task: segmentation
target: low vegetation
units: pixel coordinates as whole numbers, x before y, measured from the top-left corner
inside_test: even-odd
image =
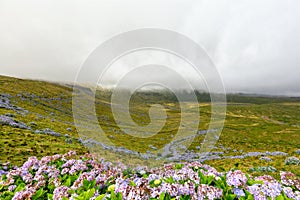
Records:
[[[190,146],[185,157],[179,157],[174,160],[179,163],[187,161],[191,163],[201,161],[202,164],[207,164],[215,168],[220,172],[228,172],[232,170],[238,170],[256,177],[270,175],[280,181],[280,171],[288,171],[298,176],[300,175],[299,155],[300,143],[300,98],[279,97],[236,94],[227,95],[228,100],[225,124],[220,137],[213,150],[205,159],[199,160],[199,148],[208,130],[211,114],[210,96],[202,92],[196,92],[199,103],[189,102],[188,94],[182,94],[187,96],[186,102],[192,106],[197,106],[200,110],[200,116],[199,133]],[[72,85],[52,83],[35,80],[26,80],[0,76],[0,163],[7,165],[8,161],[12,166],[21,166],[30,157],[35,155],[38,159],[57,154],[63,154],[75,149],[78,155],[83,155],[93,148],[77,132],[72,113],[72,94],[73,90]],[[175,96],[167,91],[159,92],[137,92],[131,97],[130,106],[130,114],[132,118],[138,125],[143,126],[149,124],[150,118],[148,114],[150,106],[158,103],[164,106],[167,114],[166,123],[158,134],[146,139],[134,137],[124,133],[118,126],[112,114],[110,100],[111,90],[99,89],[95,96],[95,107],[99,124],[116,147],[139,154],[155,151],[171,142],[178,130],[181,114],[179,105]],[[111,157],[117,154],[107,154],[103,156],[108,160],[121,160],[125,158],[121,155],[117,158]],[[107,188],[100,191],[107,194]],[[2,195],[7,188],[2,189]],[[8,196],[13,195],[12,191]]]

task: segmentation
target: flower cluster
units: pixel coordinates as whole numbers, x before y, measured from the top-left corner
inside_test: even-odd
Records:
[[[285,164],[288,165],[299,165],[300,164],[300,160],[296,157],[292,157],[294,156],[290,157],[289,157],[285,159]]]
[[[231,172],[227,173],[226,179],[227,177],[227,184],[231,186],[233,186],[237,188],[237,187],[246,185],[247,180],[248,180],[245,174],[239,170],[235,171],[229,171]]]
[[[300,189],[300,178],[294,175],[293,173],[289,172],[280,172],[281,180],[281,181],[284,185],[292,187],[296,187],[299,191]]]
[[[219,173],[214,167],[196,162],[174,163],[166,164],[158,168],[149,169],[146,167],[139,167],[135,169],[131,169],[121,164],[113,164],[90,154],[78,157],[75,152],[72,151],[63,155],[45,156],[39,160],[35,157],[31,157],[20,167],[7,168],[2,167],[0,179],[0,199],[11,199],[15,200],[32,199],[52,199],[56,200],[73,199],[90,199],[94,200],[103,199],[192,199],[196,200],[209,199],[233,199],[238,198],[259,200],[260,199],[284,199],[288,198],[300,200],[300,178],[289,172],[281,172],[281,180],[279,181],[270,176],[261,176],[253,178],[239,170]]]

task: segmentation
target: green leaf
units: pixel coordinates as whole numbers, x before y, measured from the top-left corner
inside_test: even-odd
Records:
[[[165,196],[165,193],[164,192],[160,194],[159,199],[160,200],[164,200]]]
[[[107,194],[103,194],[99,195],[99,196],[94,199],[96,200],[102,200],[105,196]]]
[[[91,189],[86,192],[85,193],[85,199],[89,199],[93,197],[95,192],[95,188],[93,188]]]
[[[47,196],[48,200],[52,200],[53,198],[53,194],[48,193]]]
[[[230,194],[226,196],[226,200],[234,200],[236,196],[235,194]]]
[[[13,192],[8,191],[4,191],[4,192],[0,194],[0,199],[3,200],[1,199],[6,200],[11,200],[13,198],[14,194]]]
[[[175,183],[174,179],[172,178],[174,177],[167,177],[169,178],[165,178],[164,181],[167,183]]]
[[[247,200],[254,200],[254,196],[251,194],[250,193],[247,197]],[[247,194],[247,191],[246,192]]]
[[[150,187],[155,187],[154,181],[156,180],[151,180],[149,183]]]
[[[36,193],[34,196],[37,198],[41,197],[44,193],[44,192],[43,188],[40,188]]]
[[[85,189],[88,189],[89,183],[89,181],[85,179],[83,181],[83,185]]]
[[[75,200],[85,200],[83,196],[82,198],[81,194],[80,196],[75,197]]]
[[[131,186],[135,186],[137,185],[133,182],[135,181],[130,180],[130,181],[129,185]]]
[[[165,196],[165,200],[171,200],[172,199],[169,193],[166,193]]]
[[[76,191],[71,189],[68,191],[68,195],[69,193],[71,195],[76,193]]]
[[[184,164],[176,163],[175,166],[175,168],[180,170],[181,169],[183,168]]]
[[[76,175],[72,175],[74,176],[69,176],[69,177],[71,180],[73,182],[78,179],[78,176]]]
[[[93,188],[96,184],[96,180],[95,179],[91,181],[89,185],[89,188]]]
[[[22,183],[18,185],[14,192],[18,192],[23,190],[25,187],[25,183]]]
[[[72,182],[71,178],[68,178],[64,184],[65,186],[70,187]]]
[[[209,185],[211,184],[214,179],[214,177],[212,176],[208,176],[206,179],[206,184]]]
[[[148,178],[148,174],[143,174],[143,178]]]
[[[65,174],[62,178],[62,180],[64,180],[68,178],[68,174]]]
[[[223,191],[227,189],[226,186],[226,182],[224,183],[222,179],[215,181],[217,187],[222,189]]]
[[[56,186],[51,184],[47,186],[48,189],[51,194],[54,190],[56,188],[54,187]]]
[[[120,191],[118,194],[117,192],[116,198],[117,196],[117,200],[122,200],[122,198],[123,200],[122,195]]]
[[[190,195],[182,195],[184,196],[180,196],[180,200],[190,200],[191,199]]]
[[[285,200],[284,196],[282,195],[280,195],[276,197],[276,200]]]

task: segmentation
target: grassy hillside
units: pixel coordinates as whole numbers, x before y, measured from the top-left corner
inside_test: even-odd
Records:
[[[295,150],[300,149],[300,102],[295,98],[254,97],[243,95],[228,95],[227,115],[224,129],[216,147],[205,162],[215,167],[219,170],[228,170],[232,168],[238,168],[253,174],[267,173],[277,177],[280,170],[291,171],[300,175],[300,165],[286,165],[285,160],[290,156],[299,157]],[[80,154],[88,151],[78,140],[78,136],[74,124],[72,110],[72,87],[47,82],[31,80],[25,80],[8,77],[0,76],[0,91],[2,104],[0,104],[0,156],[1,162],[9,161],[18,166],[30,156],[35,155],[39,157],[76,150]],[[112,115],[110,105],[110,91],[101,90],[97,92],[95,103],[98,120],[102,128],[115,145],[136,152],[142,153],[153,148],[159,148],[170,142],[178,130],[181,113],[175,97],[168,93],[162,94],[136,93],[131,99],[130,106],[131,116],[138,125],[147,125],[150,121],[148,111],[152,103],[160,103],[164,105],[167,115],[166,123],[162,130],[155,136],[145,139],[139,139],[123,133],[119,128]],[[200,92],[198,96],[200,105],[190,101],[190,106],[198,106],[200,109],[201,123],[197,129],[207,131],[211,112],[208,95]],[[197,152],[204,137],[200,133],[189,148],[191,157],[197,160]]]
[[[2,123],[0,126],[0,156],[1,162],[5,162],[9,161],[17,165],[22,163],[30,156],[36,155],[39,157],[61,153],[67,153],[71,148],[82,153],[88,151],[76,140],[72,138],[78,138],[73,121],[71,102],[72,102],[72,88],[67,87],[56,84],[41,81],[25,80],[1,76],[0,79],[0,89],[1,99],[3,103],[0,107],[0,115],[9,117],[18,122],[23,123],[29,128],[20,128],[7,125]],[[55,132],[61,134],[63,137],[58,137],[47,134],[38,134],[34,132],[38,130],[43,131],[49,129]],[[9,101],[5,107],[5,99]]]

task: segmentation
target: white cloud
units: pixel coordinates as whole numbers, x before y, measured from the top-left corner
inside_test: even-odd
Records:
[[[10,0],[0,0],[0,73],[14,76],[63,81],[73,81],[80,66],[94,48],[113,35],[121,32],[144,27],[153,27],[171,29],[185,34],[203,45],[218,67],[228,91],[240,91],[266,93],[291,94],[300,94],[300,88],[300,62],[299,58],[300,46],[300,15],[299,11],[300,4],[299,0],[254,0],[248,1],[218,0],[208,0],[200,1],[196,0],[184,1],[177,0],[151,1],[131,0],[127,1],[115,0],[90,1],[76,0],[45,1],[31,0],[24,1]]]

